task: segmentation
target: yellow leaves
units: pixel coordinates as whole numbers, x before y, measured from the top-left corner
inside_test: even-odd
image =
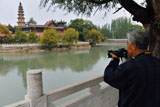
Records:
[[[58,37],[57,36],[58,34],[55,29],[47,29],[49,30],[44,30],[44,31],[40,39],[40,43],[43,44],[47,44],[49,48],[53,48],[53,47],[57,46],[58,42]]]
[[[3,34],[7,35],[8,38],[11,38],[11,34],[7,27],[6,27],[1,24],[0,25],[0,32]]]
[[[78,42],[79,35],[79,31],[78,33],[75,29],[71,28],[68,28],[64,33],[62,36],[62,41],[63,43],[68,45],[71,46],[75,43]]]
[[[90,30],[86,36],[86,37],[88,40],[91,46],[95,46],[97,44],[95,43],[100,43],[102,40],[102,34],[98,31],[99,30],[94,29]]]

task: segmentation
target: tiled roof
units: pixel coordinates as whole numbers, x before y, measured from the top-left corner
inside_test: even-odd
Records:
[[[53,20],[49,20],[51,21],[47,21],[44,25],[48,26],[49,25],[52,23],[55,23],[53,24],[57,25],[55,21]]]
[[[9,23],[7,27],[9,28],[13,28]]]
[[[66,22],[62,21],[58,22],[56,23],[58,24],[66,24]]]

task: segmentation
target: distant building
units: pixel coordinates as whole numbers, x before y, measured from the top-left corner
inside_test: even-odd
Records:
[[[25,26],[25,22],[24,19],[25,21],[24,15],[23,6],[22,8],[21,1],[18,8],[18,23],[17,21],[19,27],[20,26]]]
[[[18,9],[18,23],[17,21],[18,26],[19,26],[21,27],[23,32],[29,33],[30,32],[34,32],[38,35],[41,35],[42,34],[44,30],[51,28],[57,29],[55,30],[61,35],[63,34],[65,29],[66,29],[65,26],[66,22],[60,21],[61,22],[56,22],[53,20],[48,21],[43,25],[29,25],[25,24],[25,21],[23,8],[21,2],[20,3]],[[15,33],[14,28],[14,26],[13,28],[10,24],[7,26],[11,33],[13,34]]]

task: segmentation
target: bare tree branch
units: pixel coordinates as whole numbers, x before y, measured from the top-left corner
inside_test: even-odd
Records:
[[[119,9],[117,10],[112,14],[114,14],[121,10],[123,7],[119,7],[121,8],[117,8]]]

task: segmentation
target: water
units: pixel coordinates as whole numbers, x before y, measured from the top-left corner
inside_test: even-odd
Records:
[[[99,75],[102,75],[107,64],[109,63],[110,59],[107,58],[107,50],[110,49],[117,49],[122,47],[126,47],[126,45],[124,44],[108,44],[104,45],[100,45],[96,47],[89,49],[80,50],[60,51],[56,51],[39,53],[7,54],[1,54],[0,57],[0,107],[6,105],[14,103],[19,101],[24,100],[24,96],[27,92],[26,87],[26,71],[30,70],[31,69],[41,69],[43,72],[43,82],[44,92],[52,91],[59,88],[77,83],[86,80],[93,78]]]

